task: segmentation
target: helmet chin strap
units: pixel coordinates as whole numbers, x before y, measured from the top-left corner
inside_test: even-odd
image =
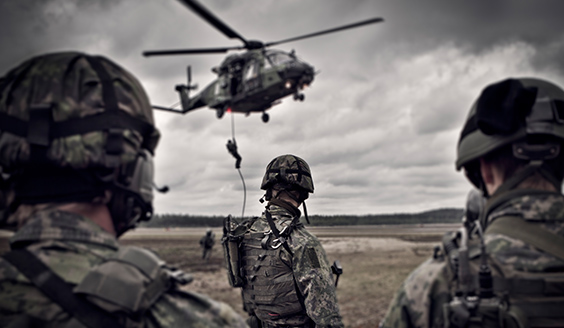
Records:
[[[305,199],[301,201],[297,198],[294,194],[290,192],[286,192],[287,195],[299,204],[301,202],[304,210],[304,215],[307,223],[310,224],[310,223],[307,212],[307,208],[305,203]]]
[[[309,218],[308,217],[307,208],[305,203],[305,199],[302,204],[302,206],[304,211],[304,215],[307,223],[310,224]]]

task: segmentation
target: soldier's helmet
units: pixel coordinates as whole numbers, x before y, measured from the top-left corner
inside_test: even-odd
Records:
[[[289,187],[298,187],[310,193],[314,193],[314,186],[309,165],[304,160],[297,156],[288,154],[289,155],[282,155],[275,158],[267,165],[265,174],[261,184],[261,189],[267,190],[275,184],[287,185]]]
[[[108,204],[117,234],[121,234],[134,225],[138,220],[148,220],[152,216],[153,156],[159,137],[159,132],[154,126],[153,114],[147,95],[138,80],[126,70],[106,58],[75,52],[63,52],[38,56],[30,59],[13,69],[0,79],[0,167],[7,187],[14,196],[9,206],[13,210],[20,204],[30,204],[66,202],[88,202],[101,197],[111,191],[112,197]]]
[[[465,218],[467,222],[472,222],[478,220],[481,213],[485,208],[486,199],[481,191],[474,188],[470,190],[467,196],[466,206],[465,211]]]
[[[559,189],[564,171],[564,167],[553,164],[555,159],[562,154],[561,144],[564,140],[564,90],[552,83],[544,80],[533,78],[519,78],[517,79],[507,79],[487,86],[473,105],[467,118],[458,143],[456,165],[457,170],[464,168],[469,179],[477,187],[484,190],[479,167],[479,158],[483,157],[504,147],[511,147],[511,152],[514,158],[526,162],[528,167],[520,178],[521,182],[528,176],[538,171]],[[513,186],[520,182],[515,179]]]

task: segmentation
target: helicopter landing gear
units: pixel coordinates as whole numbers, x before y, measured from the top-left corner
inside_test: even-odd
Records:
[[[222,108],[218,108],[216,111],[217,118],[220,119],[222,118],[225,113],[225,110]]]
[[[266,123],[269,121],[269,114],[268,114],[265,112],[263,112],[262,117],[261,116],[263,122]]]
[[[304,101],[305,97],[305,95],[301,93],[295,93],[293,97],[293,98],[296,102],[297,100],[301,101]]]

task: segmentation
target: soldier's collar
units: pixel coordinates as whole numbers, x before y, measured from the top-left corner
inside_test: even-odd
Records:
[[[559,192],[531,189],[515,189],[490,197],[487,201],[484,212],[483,210],[480,216],[480,221],[485,228],[489,222],[497,217],[504,215],[509,215],[526,216],[520,205],[517,207],[511,204],[520,203],[525,198],[532,198],[538,200],[550,197],[555,197],[564,201],[563,195]]]
[[[298,218],[302,215],[299,209],[290,203],[286,201],[279,199],[271,199],[265,208],[269,209],[271,205],[275,205],[283,208],[290,212],[294,218]]]
[[[77,214],[58,210],[47,210],[40,211],[33,215],[28,222],[15,233],[10,239],[11,248],[18,248],[35,242],[47,240],[70,240],[80,242],[103,245],[114,249],[118,249],[119,245],[115,237],[87,218]]]

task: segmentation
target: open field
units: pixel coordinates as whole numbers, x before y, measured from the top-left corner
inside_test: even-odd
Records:
[[[432,254],[434,245],[438,244],[442,235],[445,231],[456,229],[457,225],[436,224],[430,225],[351,226],[331,227],[309,227],[308,229],[319,237],[327,253],[329,261],[340,260],[345,273],[339,278],[338,297],[341,311],[346,327],[360,328],[365,327],[375,327],[386,311],[389,303],[399,285],[412,270]],[[217,300],[224,301],[243,314],[240,298],[240,291],[229,286],[227,281],[219,239],[221,235],[220,229],[214,229],[217,239],[211,258],[207,262],[201,259],[201,251],[198,241],[205,232],[206,228],[139,229],[128,233],[121,239],[123,244],[146,247],[158,253],[165,261],[194,275],[194,281],[184,288],[206,294]],[[7,249],[6,234],[0,234],[0,252]]]

